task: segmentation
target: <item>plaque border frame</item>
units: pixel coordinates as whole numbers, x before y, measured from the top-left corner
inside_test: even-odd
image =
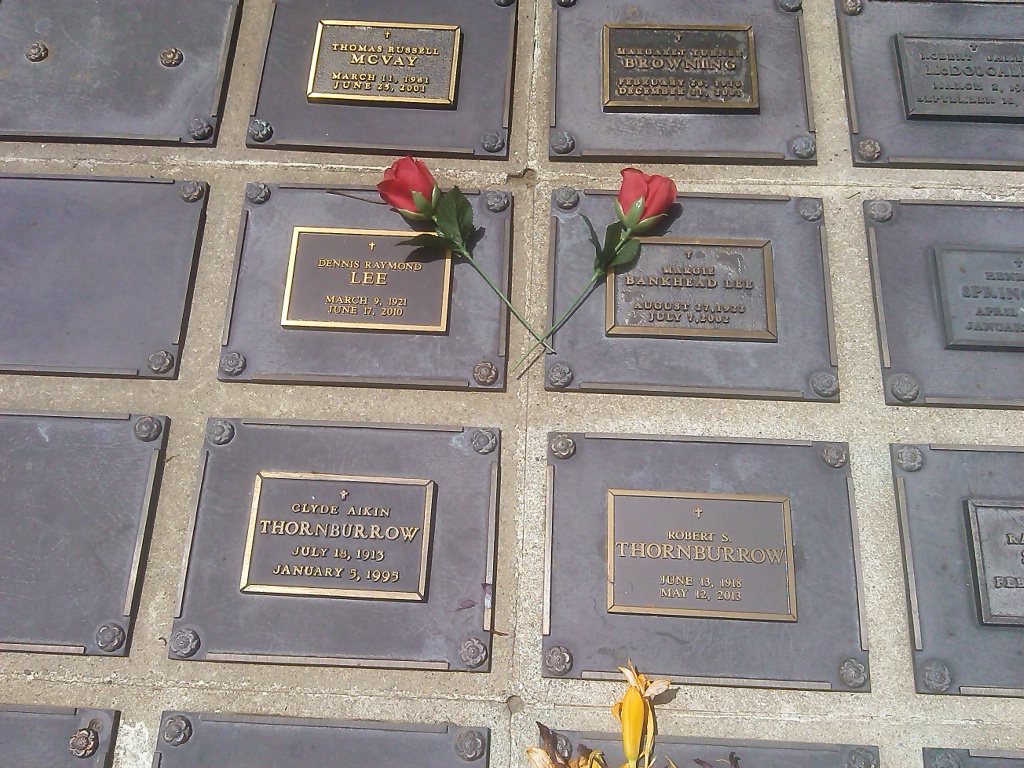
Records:
[[[703,24],[681,25],[646,23],[611,22],[603,25],[601,54],[602,58],[602,109],[627,110],[632,107],[654,111],[676,112],[682,110],[690,110],[701,113],[715,113],[721,111],[755,112],[760,110],[760,103],[756,63],[756,52],[752,24],[725,24],[715,25]],[[617,100],[612,98],[610,83],[610,29],[715,30],[742,31],[746,32],[749,55],[748,59],[750,72],[752,103],[711,103],[703,101],[681,100],[669,107],[662,103],[655,103],[636,100]]]
[[[320,227],[310,227],[294,225],[292,232],[281,317],[281,325],[285,328],[306,328],[356,330],[368,330],[380,332],[391,332],[444,333],[448,330],[450,310],[453,257],[450,248],[444,252],[445,268],[442,290],[440,322],[436,325],[429,325],[334,321],[297,320],[289,317],[296,259],[298,254],[299,237],[303,234],[313,234],[362,235],[384,237],[408,237],[416,235],[414,231],[387,230],[352,228]]]
[[[990,248],[975,245],[971,246],[964,246],[948,244],[931,244],[930,249],[933,253],[937,283],[939,290],[939,307],[941,311],[946,342],[946,348],[950,350],[981,351],[991,350],[998,351],[1024,351],[1024,340],[1019,344],[1000,344],[994,341],[986,341],[981,339],[962,341],[955,341],[956,336],[947,300],[947,282],[942,261],[946,254],[957,252],[968,252],[978,254],[1017,254],[1024,259],[1024,249]]]
[[[405,22],[388,23],[384,22],[320,19],[318,23],[306,93],[307,100],[315,103],[323,101],[350,101],[386,104],[397,103],[409,103],[427,105],[454,106],[456,95],[462,36],[461,27],[457,25],[425,24],[416,24]],[[372,96],[350,95],[338,95],[314,91],[314,84],[322,39],[324,31],[327,26],[363,27],[446,30],[454,32],[453,55],[448,99],[406,97],[384,98]]]
[[[607,612],[631,615],[674,616],[797,622],[797,616],[795,572],[790,497],[776,494],[750,494],[638,490],[618,488],[609,488],[607,492],[608,498],[608,559]],[[790,613],[739,612],[704,609],[693,609],[653,608],[615,603],[614,586],[615,581],[614,550],[615,496],[627,496],[647,498],[701,499],[711,500],[768,502],[781,504],[787,557],[787,590]]]
[[[981,624],[988,626],[1004,626],[1019,627],[1024,626],[1024,619],[1018,617],[997,615],[992,613],[988,596],[988,586],[978,579],[978,575],[987,575],[980,527],[978,523],[977,508],[1012,508],[1024,511],[1024,502],[982,498],[968,498],[963,501],[971,559],[975,571],[974,590],[978,608],[978,617]]]
[[[641,256],[643,244],[648,242],[667,245],[729,246],[759,248],[763,252],[766,314],[767,331],[756,330],[729,332],[723,329],[681,328],[682,329],[660,327],[619,325],[615,319],[616,281],[620,274],[617,270],[612,278],[606,281],[606,334],[610,336],[626,336],[630,337],[659,336],[678,339],[737,340],[774,342],[778,340],[773,261],[773,251],[770,240],[756,240],[721,238],[690,238],[676,236],[672,237],[652,237],[638,238],[641,244]]]
[[[291,595],[319,597],[370,599],[421,602],[425,600],[433,531],[433,512],[436,484],[433,480],[413,478],[377,477],[308,472],[286,472],[267,470],[257,473],[254,485],[240,579],[240,591],[244,593]],[[352,589],[341,587],[304,587],[289,585],[255,583],[249,580],[263,479],[286,479],[311,481],[354,482],[366,484],[423,486],[425,495],[424,515],[420,551],[420,564],[417,592],[362,589]]]
[[[900,90],[903,98],[905,117],[908,121],[935,121],[965,124],[983,123],[1011,124],[1024,122],[1024,117],[989,115],[974,115],[966,117],[952,113],[914,113],[908,83],[910,79],[904,65],[906,47],[905,41],[919,40],[945,42],[960,42],[969,44],[973,41],[982,42],[1009,42],[1024,45],[1024,38],[957,37],[953,36],[930,36],[925,34],[897,32],[893,37],[900,83]]]

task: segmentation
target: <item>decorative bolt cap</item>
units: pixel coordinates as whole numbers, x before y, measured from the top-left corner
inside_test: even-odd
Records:
[[[923,453],[917,446],[909,445],[903,445],[895,451],[895,459],[898,466],[905,471],[910,472],[914,472],[918,471],[923,467],[924,459]]]
[[[468,729],[460,732],[456,738],[455,745],[455,750],[457,754],[462,760],[470,762],[478,760],[485,754],[486,748],[484,737],[478,730]]]
[[[557,154],[564,155],[573,152],[576,146],[575,138],[567,131],[562,130],[554,133],[551,139],[551,148]],[[567,4],[562,7],[569,7]],[[570,4],[574,4],[575,0]]]
[[[849,658],[843,662],[839,669],[839,677],[843,684],[850,688],[857,689],[861,688],[868,682],[868,673],[864,664],[854,658]]]
[[[920,387],[914,378],[906,374],[897,374],[890,379],[889,384],[890,391],[893,397],[902,402],[907,403],[912,402],[918,398],[920,394]]]
[[[159,57],[161,65],[165,67],[171,68],[179,66],[183,60],[183,53],[178,48],[170,47],[163,50]]]
[[[555,363],[550,369],[547,376],[548,382],[552,387],[559,388],[565,388],[569,386],[573,380],[574,376],[570,367],[564,363]]]
[[[822,398],[831,398],[836,396],[839,392],[839,381],[837,376],[830,371],[820,371],[813,374],[810,379],[810,385],[813,392],[818,396]]]
[[[815,156],[816,152],[816,139],[812,136],[808,135],[798,137],[791,142],[790,148],[793,155],[801,159],[809,159]]]
[[[934,693],[942,693],[948,690],[951,686],[952,682],[950,672],[948,666],[940,660],[930,660],[925,662],[922,668],[922,673],[923,683],[926,689]]]
[[[201,644],[200,638],[197,632],[191,629],[179,629],[172,637],[170,644],[170,652],[175,656],[181,658],[190,658],[198,652]]]
[[[572,744],[566,736],[560,733],[555,733],[555,751],[563,760],[568,761],[572,755],[573,748]]]
[[[189,136],[196,141],[203,141],[209,139],[213,134],[214,129],[210,122],[200,117],[197,117],[190,120],[187,129]]]
[[[807,199],[800,202],[798,208],[798,212],[801,217],[807,221],[812,222],[820,221],[823,217],[823,206],[821,201],[816,199]]]
[[[112,653],[117,651],[123,647],[126,639],[126,634],[124,628],[115,623],[109,623],[100,626],[96,634],[96,642],[98,647],[103,651],[107,653]]]
[[[459,655],[467,667],[474,669],[478,668],[484,665],[488,659],[489,655],[487,647],[479,638],[471,637],[463,642],[459,649]]]
[[[564,210],[570,210],[574,208],[579,204],[580,198],[578,191],[574,188],[569,186],[564,186],[555,190],[554,195],[554,202],[557,207]]]
[[[576,0],[556,0],[557,4],[562,7],[566,8],[574,6],[576,4]]]
[[[470,439],[470,444],[473,450],[482,455],[486,455],[491,453],[497,448],[498,442],[497,434],[493,430],[485,429],[477,429],[473,433]]]
[[[164,742],[172,746],[180,746],[189,741],[193,734],[193,728],[191,722],[185,717],[178,715],[170,717],[165,721],[161,732],[161,736]]]
[[[868,217],[874,221],[880,223],[885,223],[891,220],[894,214],[894,207],[891,202],[884,200],[872,200],[867,203],[866,210]]]
[[[267,184],[260,182],[247,183],[246,190],[246,199],[255,204],[262,204],[271,198],[271,190]]]
[[[856,154],[862,161],[871,162],[877,161],[881,157],[882,151],[882,147],[878,141],[870,138],[866,138],[859,141],[856,146]]]
[[[828,466],[834,469],[841,469],[847,465],[849,458],[848,450],[845,446],[838,444],[829,444],[822,449],[821,456],[824,463]]]
[[[174,362],[174,357],[169,351],[163,350],[159,350],[152,353],[148,359],[148,367],[153,373],[160,374],[168,373],[173,368]]]
[[[495,4],[501,7],[508,7],[514,4],[516,0],[494,0]]]
[[[91,757],[97,752],[99,744],[99,738],[97,732],[87,727],[76,730],[69,741],[69,748],[72,755],[76,758],[85,759]]]
[[[862,747],[858,747],[853,749],[848,753],[846,763],[846,768],[878,768],[878,760],[874,753]]]
[[[49,49],[44,43],[36,41],[29,45],[26,50],[25,55],[29,61],[38,63],[46,59],[49,54]]]
[[[506,146],[504,138],[497,132],[486,132],[481,139],[481,146],[486,152],[493,153],[501,152]]]
[[[210,442],[218,446],[227,444],[235,437],[235,427],[230,421],[219,419],[210,423],[207,431],[207,435]]]
[[[544,665],[548,672],[557,676],[563,676],[572,670],[573,662],[573,658],[571,652],[565,646],[553,646],[544,654]]]
[[[238,352],[230,352],[222,355],[219,365],[221,372],[228,376],[237,377],[245,370],[247,362],[245,356]]]
[[[136,421],[133,428],[133,432],[136,438],[144,442],[150,442],[155,440],[162,434],[162,425],[159,419],[151,416],[143,416]]]
[[[549,446],[552,454],[559,459],[567,459],[572,457],[576,451],[576,445],[574,439],[565,434],[559,434],[553,438]]]
[[[491,386],[498,380],[499,374],[498,368],[494,364],[489,361],[480,361],[474,366],[473,373],[474,380],[481,386]]]
[[[845,15],[854,16],[860,14],[863,8],[863,4],[862,0],[841,0],[840,5],[842,11]]]
[[[189,180],[181,183],[179,190],[180,197],[186,202],[193,203],[202,199],[204,195],[204,189],[201,182]]]
[[[954,752],[947,750],[940,750],[934,754],[930,763],[930,768],[962,768],[962,763],[959,757]]]
[[[500,190],[491,190],[486,193],[485,198],[485,204],[489,211],[493,213],[501,213],[505,211],[509,208],[511,200],[507,192]]]
[[[802,0],[779,0],[778,5],[783,11],[794,12],[802,9]]]
[[[248,130],[249,137],[254,141],[259,143],[263,143],[269,140],[273,135],[273,129],[270,123],[260,118],[254,118],[250,123]]]

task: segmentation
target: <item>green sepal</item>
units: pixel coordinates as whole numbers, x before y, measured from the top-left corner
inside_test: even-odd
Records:
[[[417,212],[425,219],[430,219],[434,212],[434,206],[433,202],[417,191],[411,191],[411,195],[416,206]]]
[[[636,230],[642,216],[645,203],[645,199],[642,195],[631,205],[628,211],[623,212],[620,205],[617,206],[621,222],[625,229]]]
[[[636,233],[643,232],[655,226],[661,219],[665,218],[667,214],[657,214],[659,215],[649,217],[641,220],[637,224],[632,230]]]

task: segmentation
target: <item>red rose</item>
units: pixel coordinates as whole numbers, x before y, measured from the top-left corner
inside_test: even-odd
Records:
[[[410,156],[405,156],[393,163],[385,172],[382,181],[377,185],[377,189],[383,200],[409,219],[430,220],[440,196],[440,191],[434,178],[424,162]]]
[[[625,228],[634,233],[645,231],[654,225],[676,201],[677,191],[675,184],[671,179],[660,175],[648,175],[635,168],[626,168],[621,171],[622,181],[617,200],[619,218]]]

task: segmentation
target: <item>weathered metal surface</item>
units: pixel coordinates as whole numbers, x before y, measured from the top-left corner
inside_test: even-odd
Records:
[[[94,0],[86,4],[58,0],[4,0],[0,12],[0,137],[25,139],[100,140],[127,142],[213,144],[221,111],[222,91],[237,23],[237,0]]]
[[[139,587],[146,534],[155,497],[159,463],[165,445],[167,420],[163,417],[97,416],[55,416],[39,414],[0,414],[0,520],[5,534],[0,539],[0,580],[5,586],[0,592],[0,650],[54,653],[126,656],[129,650],[136,595]]]
[[[686,26],[627,24],[605,24],[603,33],[604,107],[614,109],[668,111],[682,109],[713,111],[742,109],[757,110],[759,103],[754,41],[751,27],[740,25],[706,26]]]
[[[413,4],[400,0],[380,0],[369,5],[361,0],[275,0],[264,56],[261,80],[247,140],[249,146],[459,156],[507,159],[508,149],[517,8],[515,3],[481,3],[476,0],[421,0]],[[317,46],[320,28],[331,51]],[[355,44],[356,51],[340,50],[341,45]]]
[[[985,624],[1024,626],[1024,503],[1014,503],[969,499],[966,503],[976,587],[981,622]]]
[[[1024,637],[1019,592],[1007,587],[997,587],[994,578],[1019,576],[1022,546],[1006,544],[1006,534],[1019,537],[1020,507],[1024,506],[1024,452],[1018,448],[967,446],[892,445],[891,449],[906,577],[916,689],[919,693],[1011,696],[1024,697],[1024,671],[1016,661]],[[983,561],[978,567],[975,543],[981,544]],[[976,524],[981,541],[970,530]]]
[[[0,704],[0,732],[3,736],[2,756],[4,764],[21,768],[109,768],[113,761],[113,745],[120,713],[112,710],[60,708]]]
[[[506,381],[507,309],[468,262],[437,252],[397,244],[418,233],[397,213],[383,204],[375,190],[349,188],[323,189],[270,184],[265,202],[246,197],[220,365],[221,380],[324,383],[446,389],[501,389]],[[480,235],[473,247],[474,259],[497,285],[508,286],[513,206],[487,206],[488,193],[469,193]],[[474,375],[479,364],[488,366],[487,375]]]
[[[608,3],[553,2],[551,52],[554,81],[550,117],[550,159],[585,160],[683,159],[717,162],[814,164],[816,152],[799,3],[787,4],[788,10],[774,0],[746,0],[724,3],[714,0],[692,0],[682,18],[675,0],[647,0],[638,15],[635,4],[616,0]]]
[[[947,0],[943,2],[893,2],[889,0],[836,0],[850,123],[853,162],[857,165],[888,165],[902,167],[1020,168],[1024,164],[1019,123],[1024,117],[1024,43],[1019,32],[1024,26],[1024,3]]]
[[[412,235],[411,231],[295,226],[293,231],[281,324],[286,327],[337,328],[389,331],[447,332],[451,288],[452,252],[433,253],[400,245]]]
[[[787,496],[608,489],[608,611],[614,613],[797,621],[790,503]],[[703,577],[677,571],[683,559],[698,565]]]
[[[174,659],[484,671],[489,668],[499,437],[496,429],[274,422],[212,419],[208,426],[186,567],[169,652]]]
[[[645,674],[701,684],[828,690],[868,690],[868,656],[860,608],[858,562],[848,451],[844,444],[780,443],[704,438],[564,434],[552,433],[548,477],[548,551],[544,627],[545,676],[618,679],[617,668],[630,658]],[[635,500],[620,520],[623,501]],[[628,610],[614,609],[621,600]]]
[[[212,713],[164,712],[156,745],[156,758],[162,768],[194,768],[222,764],[250,764],[270,768],[287,768],[294,765],[297,756],[315,765],[337,765],[339,755],[372,756],[374,762],[383,765],[413,765],[425,768],[463,768],[468,764],[486,768],[489,763],[490,730],[485,727],[465,727],[447,724],[435,725],[304,718],[282,718]]]
[[[790,768],[878,768],[878,747],[837,744],[792,743],[746,740],[719,740],[707,738],[683,738],[659,734],[656,743],[655,752],[663,761],[667,758],[680,767],[693,765],[699,760],[698,765],[783,766]],[[570,744],[585,744],[588,748],[602,751],[609,765],[620,765],[624,760],[621,737],[607,733],[563,731],[557,731],[560,743],[563,737]]]
[[[0,226],[5,236],[0,252],[0,307],[0,372],[40,373],[159,378],[176,378],[206,205],[206,184],[157,180],[113,180],[97,178],[0,176]]]
[[[1024,207],[1010,205],[924,201],[867,201],[864,206],[875,298],[882,372],[886,402],[893,405],[971,405],[985,407],[1024,407],[1024,309],[1020,298],[1024,293],[1024,253],[1019,250],[1024,231]]]
[[[967,121],[1019,122],[1024,119],[1024,40],[986,38],[938,37],[897,34],[896,42],[907,117]]]
[[[922,752],[924,768],[1022,768],[1024,764],[1024,752],[1005,750],[923,748]],[[983,0],[989,2],[1002,2],[1006,0]]]
[[[350,21],[320,20],[318,27],[306,96],[312,101],[335,100],[450,106],[454,104],[457,84],[461,30],[454,25],[424,25]]]
[[[792,400],[839,400],[839,384],[832,327],[830,289],[824,244],[821,201],[812,199],[683,196],[664,224],[643,237],[638,262],[618,269],[613,279],[599,285],[554,337],[555,354],[546,355],[547,385],[550,389],[661,394],[718,394],[723,396]],[[558,205],[558,193],[552,198],[553,253],[549,307],[552,322],[564,313],[592,274],[593,248],[583,214],[601,230],[616,218],[613,194],[591,191],[577,194],[579,202],[568,210]],[[572,375],[560,375],[566,367]]]

